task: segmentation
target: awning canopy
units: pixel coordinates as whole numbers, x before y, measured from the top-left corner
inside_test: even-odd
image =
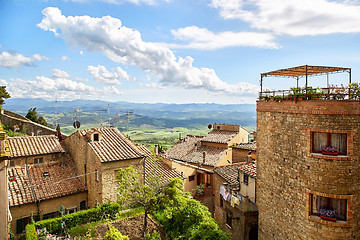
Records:
[[[273,71],[266,73],[261,73],[260,86],[260,97],[262,96],[263,82],[263,78],[266,77],[288,77],[295,78],[297,81],[297,88],[298,86],[299,88],[298,83],[299,78],[304,77],[305,77],[305,88],[307,88],[308,84],[308,76],[314,76],[327,74],[332,73],[348,72],[349,74],[349,83],[351,83],[351,68],[336,67],[320,66],[316,66],[302,65],[304,66],[299,66],[285,69],[281,69],[274,71]]]
[[[313,76],[326,74],[331,73],[346,72],[350,72],[351,68],[336,67],[320,66],[316,66],[302,65],[304,66],[299,66],[285,69],[281,69],[274,71],[273,71],[266,73],[261,73],[261,76],[264,77],[274,76],[275,77],[293,77],[295,78],[307,76]]]

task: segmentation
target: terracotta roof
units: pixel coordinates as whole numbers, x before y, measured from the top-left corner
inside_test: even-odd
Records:
[[[244,165],[240,168],[240,172],[241,171],[255,178],[256,178],[256,161],[254,161],[252,162]]]
[[[257,146],[256,142],[252,142],[248,143],[242,143],[233,145],[232,148],[236,148],[248,150],[256,151],[257,147]]]
[[[177,177],[182,177],[180,173],[178,171],[171,169],[168,165],[161,161],[157,161],[152,158],[152,154],[151,152],[146,146],[142,145],[138,145],[138,147],[147,157],[145,161],[145,180],[146,182],[148,176],[150,175],[155,176],[159,176],[161,177],[161,181],[162,183],[166,183],[170,181],[170,179]]]
[[[182,160],[193,163],[211,166],[216,166],[216,165],[222,156],[226,153],[227,149],[228,148],[223,148],[207,146],[205,146],[201,147],[193,148]],[[205,162],[204,159],[204,152],[205,154]]]
[[[200,140],[204,138],[200,136],[196,136],[188,135],[181,141],[180,141],[171,147],[170,149],[166,150],[165,155],[167,158],[171,158],[181,160],[195,147],[195,143],[200,146]]]
[[[9,189],[9,203],[11,207],[35,202],[35,199],[41,201],[73,194],[86,191],[86,188],[81,178],[75,177],[77,174],[73,165],[71,162],[68,161],[63,163],[59,162],[55,162],[33,165],[28,165],[28,172],[27,172],[25,167],[15,167],[8,169],[8,175],[9,179],[8,183]],[[27,174],[30,173],[30,179]],[[15,177],[12,180],[11,177]]]
[[[235,185],[239,184],[238,179],[238,171],[244,172],[255,178],[256,178],[256,161],[255,161],[251,163],[240,162],[242,163],[236,163],[231,165],[215,167],[213,170],[214,170],[214,172],[220,176],[231,185]]]
[[[179,142],[165,152],[165,157],[171,159],[183,161],[191,163],[206,165],[211,166],[216,166],[221,157],[227,152],[227,148],[216,147],[210,146],[201,146],[201,142],[207,142],[228,143],[223,139],[233,138],[238,132],[225,131],[221,130],[214,130],[204,137],[190,136],[188,135],[183,141]],[[203,161],[203,154],[205,151],[205,161]]]
[[[115,127],[104,127],[102,128],[98,128],[79,130],[78,132],[83,136],[88,138],[89,144],[99,158],[101,162],[106,162],[124,160],[144,157],[144,154],[136,147],[134,143],[125,136]],[[91,141],[89,135],[97,131],[101,133],[101,137],[99,141]]]
[[[12,137],[8,138],[9,145],[10,149],[11,157],[16,158],[14,157],[32,156],[37,155],[57,153],[64,152],[64,150],[61,146],[56,136],[50,135],[44,135],[42,136],[24,136]]]
[[[205,136],[202,140],[202,141],[207,142],[221,143],[226,144],[234,138],[239,132],[232,131],[220,130],[214,129]]]

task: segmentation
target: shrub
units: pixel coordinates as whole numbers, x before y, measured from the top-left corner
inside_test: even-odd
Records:
[[[154,231],[150,236],[149,232],[146,236],[145,240],[161,240],[161,238],[160,234],[156,231]]]
[[[34,224],[28,224],[26,227],[26,240],[37,240],[37,236],[35,226]]]
[[[107,240],[129,240],[129,237],[127,236],[122,235],[116,228],[111,225],[107,225],[109,226],[109,230],[107,231],[104,239]]]
[[[46,228],[49,233],[54,234],[59,233],[61,229],[59,228],[60,224],[64,221],[68,229],[72,227],[90,222],[98,221],[104,219],[109,219],[113,220],[116,218],[116,214],[119,212],[120,206],[118,203],[105,203],[96,208],[88,209],[89,210],[80,211],[76,213],[65,215],[64,217],[60,217],[51,219],[43,220],[35,223],[36,229]]]

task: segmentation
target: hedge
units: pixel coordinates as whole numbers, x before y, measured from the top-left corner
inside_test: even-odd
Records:
[[[36,229],[34,224],[28,224],[25,229],[26,229],[26,240],[37,240],[37,238]]]
[[[116,218],[116,214],[120,211],[120,204],[116,203],[106,203],[99,206],[99,207],[81,211],[71,214],[66,215],[62,217],[55,218],[39,221],[34,224],[36,229],[46,228],[47,232],[51,234],[59,234],[61,230],[59,226],[60,226],[61,222],[65,221],[66,227],[69,229],[75,226],[105,219],[109,219],[113,220]]]

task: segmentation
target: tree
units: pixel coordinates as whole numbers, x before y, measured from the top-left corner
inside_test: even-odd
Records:
[[[6,87],[7,86],[0,86],[0,105],[3,105],[4,103],[4,99],[6,99],[10,98],[10,94],[7,92]]]
[[[39,118],[37,111],[36,112],[36,107],[32,108],[31,107],[28,111],[27,115],[25,117],[32,121],[40,124],[47,127],[51,127],[52,129],[52,126],[47,123],[45,119],[41,116]]]
[[[132,165],[130,167],[119,170],[116,179],[118,180],[119,184],[117,189],[118,193],[118,201],[121,205],[126,206],[130,204],[136,203],[141,205],[144,209],[144,221],[143,225],[144,239],[146,235],[147,225],[147,220],[148,214],[154,210],[158,204],[165,188],[165,185],[161,183],[161,177],[157,175],[149,173],[146,176],[146,185],[140,179],[140,172],[134,169]],[[153,161],[151,160],[145,160],[148,161]]]
[[[56,131],[60,132],[60,125],[58,124],[56,128]]]

